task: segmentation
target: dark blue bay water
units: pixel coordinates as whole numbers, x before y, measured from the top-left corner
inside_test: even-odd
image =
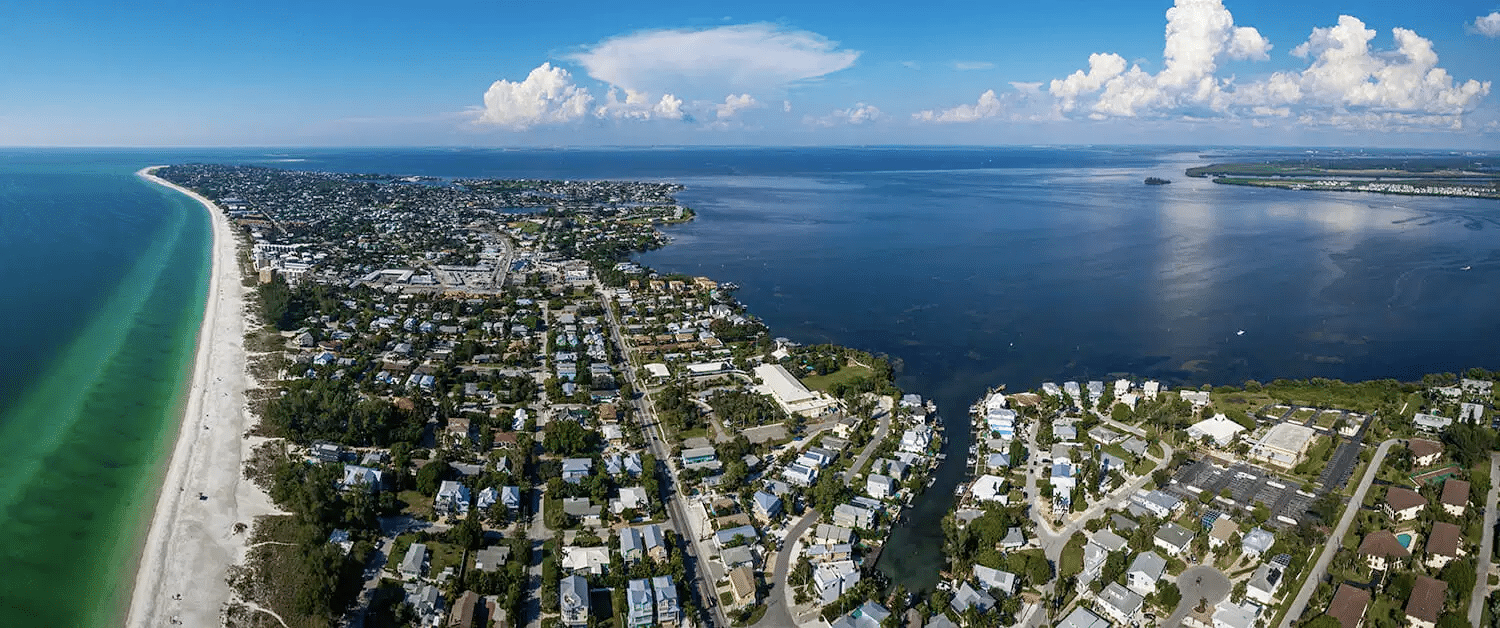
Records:
[[[1031,387],[1044,380],[1135,375],[1184,385],[1282,377],[1411,378],[1429,372],[1500,366],[1500,202],[1301,193],[1222,186],[1181,176],[1184,168],[1205,163],[1198,149],[1131,148],[867,149],[722,149],[639,150],[416,150],[0,151],[0,300],[0,432],[8,449],[0,468],[0,531],[9,541],[0,556],[0,626],[106,625],[122,611],[164,453],[169,449],[206,285],[208,228],[197,205],[134,180],[131,173],[144,165],[189,162],[252,163],[302,169],[463,177],[674,180],[689,186],[681,198],[698,212],[698,221],[671,229],[675,244],[640,258],[660,270],[703,274],[742,285],[739,297],[777,333],[804,342],[836,342],[890,355],[901,363],[901,385],[936,399],[954,428],[987,386]],[[910,587],[930,587],[941,559],[937,518],[948,508],[960,470],[948,467],[893,539],[879,567]],[[967,450],[966,429],[950,429],[952,451]],[[1174,179],[1170,186],[1142,186],[1150,174]],[[1249,151],[1214,150],[1221,162]]]

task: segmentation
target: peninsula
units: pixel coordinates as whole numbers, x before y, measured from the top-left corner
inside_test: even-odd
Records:
[[[1259,163],[1224,163],[1186,169],[1187,177],[1212,177],[1215,183],[1300,190],[1369,192],[1374,193],[1421,196],[1438,196],[1500,199],[1500,159],[1492,157],[1443,157],[1422,156],[1406,158],[1338,158],[1270,161]]]
[[[142,173],[191,194],[215,214],[215,278],[191,401],[138,578],[131,625],[318,625],[431,625],[614,624],[782,625],[844,616],[884,593],[872,566],[888,532],[940,459],[942,426],[931,403],[894,387],[892,367],[883,357],[835,345],[804,345],[774,335],[733,297],[734,287],[706,278],[656,273],[629,260],[632,254],[668,243],[658,226],[694,218],[672,195],[681,187],[664,183],[468,180],[290,171],[246,166],[180,165]],[[248,322],[242,315],[241,290],[253,295]]]

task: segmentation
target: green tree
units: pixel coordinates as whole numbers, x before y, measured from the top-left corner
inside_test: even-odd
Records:
[[[1158,588],[1157,594],[1158,600],[1164,609],[1175,609],[1182,600],[1182,595],[1177,585],[1170,582],[1161,582]]]

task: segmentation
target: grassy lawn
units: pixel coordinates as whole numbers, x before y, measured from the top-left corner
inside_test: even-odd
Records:
[[[1295,582],[1287,583],[1292,586],[1285,588],[1285,595],[1294,595],[1300,591],[1305,581],[1324,550],[1324,546],[1320,544],[1306,562]],[[1290,604],[1282,603],[1274,619],[1267,625],[1274,626],[1281,626],[1289,609]],[[1315,614],[1319,611],[1310,608],[1303,611],[1312,610]]]
[[[1298,423],[1305,423],[1308,419],[1312,417],[1315,411],[1303,408],[1295,411],[1289,418],[1290,421]]]
[[[445,568],[452,567],[456,575],[459,570],[459,563],[463,556],[463,549],[456,545],[435,541],[428,541],[427,546],[431,554],[430,563],[430,575],[435,576],[441,573]]]
[[[1164,456],[1164,451],[1160,441],[1152,441],[1148,448],[1148,455],[1153,457],[1160,458]]]
[[[1252,415],[1261,407],[1276,403],[1275,399],[1270,395],[1263,392],[1244,392],[1222,393],[1215,392],[1210,395],[1212,405],[1217,409],[1221,410],[1236,409]]]
[[[408,490],[399,492],[397,497],[399,501],[405,504],[401,512],[430,521],[433,517],[432,505],[434,499],[426,496],[415,490]]]
[[[1060,556],[1058,569],[1060,578],[1064,578],[1081,572],[1083,568],[1084,552],[1086,537],[1082,532],[1075,532],[1069,539]]]
[[[857,378],[873,376],[873,370],[867,367],[856,365],[847,365],[837,371],[826,375],[817,375],[806,377],[801,380],[804,385],[810,389],[828,392],[833,385],[841,382],[846,384]]]
[[[1341,414],[1343,413],[1331,411],[1324,411],[1317,416],[1316,425],[1323,428],[1331,429],[1336,419],[1343,415]]]

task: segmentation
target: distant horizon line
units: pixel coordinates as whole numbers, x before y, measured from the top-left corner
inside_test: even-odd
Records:
[[[1004,143],[998,144],[596,144],[568,144],[513,146],[455,145],[289,145],[103,145],[0,145],[0,151],[116,150],[120,151],[229,150],[343,150],[512,151],[667,150],[712,150],[735,149],[771,150],[782,149],[856,149],[875,150],[890,149],[913,150],[1023,148],[1070,149],[1109,148],[1179,148],[1185,150],[1242,149],[1310,151],[1400,151],[1490,154],[1500,153],[1500,149],[1440,148],[1340,145],[1211,144],[1087,143],[1070,144]]]

